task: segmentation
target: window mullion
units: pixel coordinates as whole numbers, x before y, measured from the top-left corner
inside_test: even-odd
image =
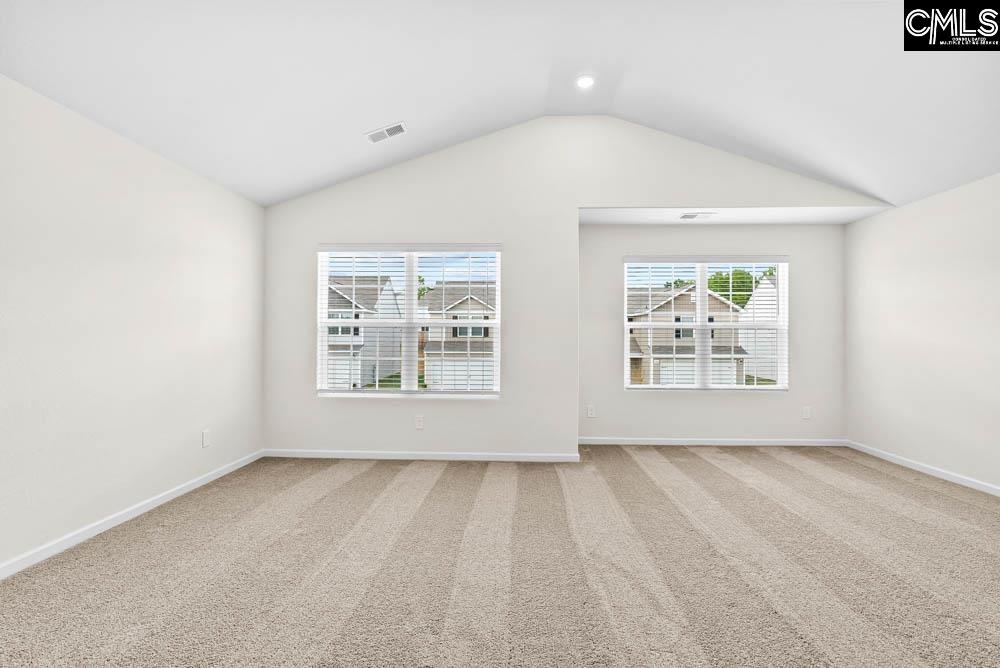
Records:
[[[402,391],[416,391],[418,387],[418,344],[419,328],[413,326],[417,313],[418,280],[417,273],[417,253],[408,252],[404,254],[404,319],[407,324],[402,331],[403,342],[402,347],[401,386]]]
[[[710,378],[711,366],[711,336],[710,329],[696,328],[694,333],[695,337],[695,383],[697,387],[702,388],[708,387]],[[696,268],[696,313],[695,320],[696,324],[708,326],[708,308],[707,267],[706,263],[697,263]]]

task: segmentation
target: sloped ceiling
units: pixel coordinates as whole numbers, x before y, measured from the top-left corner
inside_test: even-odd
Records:
[[[550,114],[609,114],[853,190],[898,205],[1000,171],[1000,86],[1000,53],[902,52],[902,1],[856,0],[740,1],[532,2],[283,0],[148,1],[0,0],[0,72],[133,140],[262,204],[270,204],[535,117]],[[399,121],[406,123],[407,134],[375,145],[366,141],[365,132]],[[598,83],[586,93],[575,89],[574,77],[592,72]]]

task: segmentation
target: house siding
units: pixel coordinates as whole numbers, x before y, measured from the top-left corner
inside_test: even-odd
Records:
[[[630,360],[630,383],[661,385],[662,354],[654,357],[650,346],[664,346],[673,349],[677,346],[694,346],[694,336],[677,338],[675,329],[651,330],[647,333],[640,329],[630,335],[636,342],[642,357]],[[673,322],[676,317],[695,319],[696,304],[692,290],[677,295],[665,303],[655,308],[648,314],[630,316],[633,323],[654,322]],[[740,312],[736,306],[714,294],[709,294],[708,314],[719,324],[739,322]],[[721,347],[734,349],[743,345],[739,330],[716,329],[710,344],[715,348]],[[739,384],[744,380],[744,361],[737,358],[735,374]],[[683,324],[676,329],[684,330]]]

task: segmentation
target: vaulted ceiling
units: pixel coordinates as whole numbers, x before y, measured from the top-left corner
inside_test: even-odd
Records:
[[[1000,52],[976,53],[903,52],[901,1],[869,0],[731,0],[574,1],[376,0],[337,2],[326,0],[100,0],[0,0],[0,72],[133,140],[262,204],[269,204],[545,114],[610,114],[860,192],[899,205],[1000,171],[1000,86]],[[374,145],[364,133],[400,121],[407,133]],[[581,92],[573,83],[579,73],[594,74],[596,86]]]

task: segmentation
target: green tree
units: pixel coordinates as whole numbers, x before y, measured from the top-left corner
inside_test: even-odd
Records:
[[[758,277],[745,270],[737,268],[731,272],[717,272],[708,277],[708,289],[713,292],[743,308],[748,302],[761,279],[767,277],[772,278],[776,277],[776,268],[771,266],[762,271]],[[664,288],[678,290],[694,285],[695,281],[688,279],[678,279],[664,283]]]
[[[746,305],[758,281],[751,273],[743,269],[735,269],[731,272],[717,272],[708,277],[708,289],[722,297],[736,304],[742,308]]]
[[[418,275],[418,299],[422,299],[431,289],[430,287],[426,286],[424,277],[422,275]]]

